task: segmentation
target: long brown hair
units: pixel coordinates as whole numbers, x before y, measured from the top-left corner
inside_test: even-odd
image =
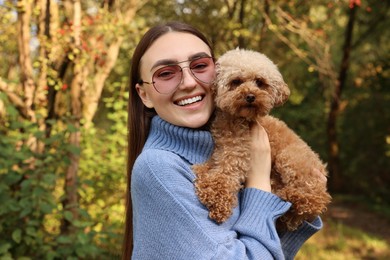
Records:
[[[151,119],[156,113],[155,113],[154,109],[150,109],[144,106],[135,88],[140,79],[140,59],[156,39],[169,32],[183,32],[195,35],[208,45],[213,57],[213,52],[210,44],[205,36],[195,28],[187,24],[179,22],[168,22],[168,23],[156,26],[147,31],[139,43],[135,50],[131,61],[131,65],[128,108],[128,149],[127,172],[126,206],[125,229],[122,254],[122,259],[130,259],[131,257],[133,246],[133,234],[132,211],[131,192],[130,194],[131,182],[131,175],[133,166],[136,159],[141,152],[148,136]]]

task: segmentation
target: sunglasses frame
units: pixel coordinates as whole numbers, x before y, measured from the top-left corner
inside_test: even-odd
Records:
[[[183,78],[183,69],[188,67],[191,73],[191,74],[195,80],[205,84],[211,84],[213,80],[209,81],[211,82],[206,82],[198,78],[194,73],[191,68],[191,64],[194,62],[205,58],[210,59],[213,61],[209,64],[213,64],[213,65],[215,69],[215,61],[214,57],[208,56],[203,56],[193,59],[187,60],[171,64],[169,64],[165,65],[157,70],[153,73],[152,78],[152,82],[148,82],[144,81],[141,78],[138,82],[138,84],[142,85],[144,83],[152,85],[157,92],[161,94],[170,94],[174,92],[179,86],[182,82]],[[179,83],[169,92],[161,92],[155,85],[156,81],[153,80],[155,77],[156,73],[160,71],[160,70],[171,66],[176,66],[180,67],[181,77]],[[189,62],[190,63],[186,66],[180,66],[179,63]]]

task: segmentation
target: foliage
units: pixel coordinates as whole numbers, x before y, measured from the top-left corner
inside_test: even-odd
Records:
[[[74,17],[69,5],[72,1],[50,1],[59,11],[57,21],[53,12],[49,35],[42,35],[39,26],[40,7],[34,5],[30,30],[32,36],[28,45],[33,68],[30,76],[37,89],[35,103],[30,108],[37,120],[31,120],[23,114],[24,110],[17,101],[25,101],[28,97],[23,85],[24,67],[19,63],[20,49],[18,41],[18,13],[23,5],[32,1],[0,1],[0,53],[3,60],[0,70],[0,209],[0,258],[11,259],[24,257],[34,259],[77,259],[108,258],[118,254],[120,250],[123,221],[126,161],[127,78],[132,53],[143,32],[156,23],[169,20],[181,20],[195,25],[211,39],[217,57],[225,51],[237,47],[259,50],[276,62],[292,92],[289,102],[272,112],[282,119],[319,153],[324,160],[328,160],[326,128],[329,106],[343,53],[344,34],[350,8],[348,4],[359,5],[345,90],[342,94],[337,126],[344,191],[353,194],[363,194],[378,207],[388,204],[390,175],[389,90],[389,19],[389,4],[380,0],[370,1],[257,1],[253,0],[235,1],[186,0],[176,1],[151,0],[147,1],[81,1],[82,14],[79,39],[75,35]],[[384,249],[384,242],[331,222],[327,231],[309,242],[298,259],[318,258],[318,249],[325,252],[323,259],[330,255],[340,258],[339,251],[344,251],[353,258],[353,250],[359,250],[367,257],[389,255]],[[64,206],[66,175],[73,159],[78,157],[77,174],[78,204]],[[83,74],[81,96],[75,96],[75,79],[81,67]],[[74,100],[81,101],[82,116],[76,115],[71,105]],[[70,135],[80,134],[80,144],[70,144]],[[62,230],[64,220],[69,221],[72,233]],[[33,150],[34,142],[45,146],[41,151]],[[78,213],[78,219],[71,212],[75,207]],[[134,5],[135,16],[131,12],[130,5]]]
[[[123,216],[125,200],[124,193],[126,186],[126,164],[127,130],[126,126],[128,93],[125,87],[126,78],[122,78],[122,82],[115,82],[107,86],[106,92],[107,97],[103,98],[102,107],[106,109],[102,112],[106,119],[100,119],[100,128],[96,127],[84,130],[84,140],[81,145],[82,149],[81,160],[79,171],[81,187],[81,198],[80,203],[86,207],[90,213],[93,220],[96,225],[97,230],[105,232],[104,241],[99,244],[114,256],[120,252],[123,229]]]
[[[108,88],[113,92],[113,97],[105,99],[109,126],[107,130],[91,128],[84,131],[84,139],[82,143],[79,185],[81,219],[73,219],[72,214],[59,203],[63,198],[63,173],[69,163],[69,153],[81,153],[78,149],[66,143],[70,132],[77,130],[72,126],[53,120],[50,124],[55,128],[49,138],[32,123],[26,121],[18,122],[16,109],[10,104],[1,92],[1,98],[6,104],[8,118],[4,127],[0,127],[0,197],[3,202],[0,207],[0,231],[2,235],[0,239],[0,256],[9,258],[24,257],[31,259],[56,259],[61,258],[89,259],[98,256],[110,256],[117,255],[120,250],[123,219],[124,201],[123,193],[117,190],[125,190],[125,179],[126,115],[127,94],[123,83],[117,83]],[[46,147],[45,152],[40,154],[34,154],[25,142],[32,134],[44,142]],[[71,222],[74,230],[69,234],[61,234],[61,220],[64,218]]]
[[[61,207],[60,201],[62,196],[60,189],[62,182],[62,173],[69,162],[69,153],[78,153],[76,149],[65,142],[70,132],[75,130],[71,127],[60,128],[48,138],[37,128],[37,124],[15,120],[16,111],[11,105],[6,105],[9,121],[0,128],[0,197],[2,202],[0,206],[0,231],[2,235],[0,239],[0,256],[4,259],[22,258],[29,259],[48,259],[72,257],[80,259],[91,257],[101,253],[100,249],[92,242],[98,233],[89,229],[91,225],[90,217],[86,211],[80,208],[82,219],[74,220],[68,210]],[[25,141],[29,139],[31,134],[43,142],[47,148],[45,153],[33,153]],[[70,234],[60,234],[61,218],[65,218],[72,222],[76,232]],[[57,128],[57,122],[53,121],[49,123]],[[2,95],[2,101],[6,101]]]
[[[384,239],[365,232],[357,228],[351,227],[343,223],[333,220],[329,220],[326,224],[324,230],[312,237],[307,242],[298,253],[296,257],[297,260],[316,259],[322,260],[333,259],[337,260],[350,259],[387,259],[390,257],[389,242]]]
[[[389,150],[389,134],[390,110],[388,105],[390,101],[390,95],[389,90],[384,87],[384,83],[376,86],[356,86],[354,91],[355,99],[348,102],[341,126],[343,130],[340,135],[340,139],[345,152],[342,159],[344,170],[345,168],[345,181],[351,183],[345,190],[352,193],[362,192],[375,203],[380,204],[390,204],[386,198],[390,197],[390,192],[386,184],[390,183],[390,166],[388,150]],[[377,117],[372,115],[378,115]]]
[[[118,255],[121,243],[125,183],[126,117],[126,93],[123,82],[114,81],[106,84],[106,93],[115,97],[101,104],[108,108],[104,121],[112,127],[95,128],[91,122],[96,110],[104,84],[117,59],[120,46],[125,36],[134,29],[130,22],[136,7],[133,2],[119,1],[98,5],[96,1],[35,1],[33,6],[31,1],[3,1],[1,8],[0,39],[1,43],[0,53],[4,54],[6,66],[0,69],[0,113],[2,149],[0,153],[1,162],[0,166],[1,180],[6,180],[1,188],[1,196],[7,201],[2,209],[2,236],[0,257],[11,259],[23,257],[37,259],[86,259]],[[16,41],[22,30],[30,32],[24,36],[24,42]],[[123,44],[128,50],[136,39]],[[22,53],[26,55],[18,60]]]

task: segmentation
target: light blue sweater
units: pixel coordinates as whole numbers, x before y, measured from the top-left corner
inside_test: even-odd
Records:
[[[195,176],[191,168],[192,164],[202,163],[211,155],[213,148],[213,142],[210,132],[174,126],[155,115],[152,121],[149,136],[142,152],[137,159],[133,169],[131,190],[133,209],[134,247],[132,259],[137,260],[149,259],[154,260],[201,260],[206,259],[225,260],[233,260],[254,259],[258,260],[277,259],[293,259],[295,255],[304,242],[322,227],[322,222],[319,217],[312,223],[304,223],[297,231],[278,234],[275,227],[275,220],[289,209],[290,203],[283,201],[274,194],[253,188],[245,189],[239,194],[239,206],[235,208],[233,215],[224,223],[219,225],[208,218],[208,210],[201,204],[196,196],[193,183]]]

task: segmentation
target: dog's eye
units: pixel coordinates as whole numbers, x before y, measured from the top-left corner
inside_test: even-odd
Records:
[[[243,80],[239,79],[235,79],[231,81],[230,85],[233,87],[237,87],[243,83]]]
[[[265,82],[264,81],[260,79],[256,79],[255,82],[258,87],[260,87],[260,88],[265,86]]]

